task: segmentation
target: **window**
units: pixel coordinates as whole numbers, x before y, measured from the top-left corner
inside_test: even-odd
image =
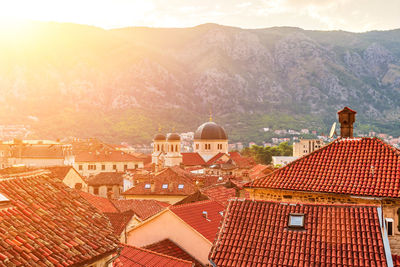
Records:
[[[88,166],[88,170],[96,170],[96,165],[94,164],[89,164]]]
[[[178,145],[175,146],[175,150],[177,153],[178,149]]]
[[[392,236],[394,235],[393,230],[393,228],[394,222],[392,218],[385,218],[385,222],[388,236]]]
[[[124,170],[127,170],[128,169],[128,165],[126,163],[124,166]]]
[[[137,169],[139,167],[138,164],[135,164],[135,169]]]
[[[158,143],[157,147],[157,151],[160,151],[160,145]]]
[[[291,228],[304,228],[304,214],[300,214],[292,213],[293,214],[289,214],[289,219],[288,226]]]
[[[162,189],[167,189],[168,188],[168,184],[163,184],[162,187]]]
[[[151,188],[151,184],[145,184],[145,189],[150,189]]]
[[[222,149],[222,144],[218,144],[217,147],[218,149]]]
[[[83,166],[81,165],[78,166],[79,170],[83,170]]]
[[[196,144],[196,148],[198,151],[199,147],[199,144]]]
[[[183,189],[184,188],[184,184],[179,184],[178,187],[178,189]]]
[[[103,163],[101,166],[102,171],[103,170],[105,170],[105,165]]]
[[[116,164],[113,165],[113,170],[116,170],[117,168]]]
[[[99,193],[99,188],[98,187],[94,187],[93,190],[94,195],[98,195]]]

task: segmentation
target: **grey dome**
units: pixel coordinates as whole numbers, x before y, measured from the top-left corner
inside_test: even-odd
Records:
[[[213,122],[207,122],[203,124],[196,130],[194,137],[195,140],[226,140],[228,139],[227,135],[225,131],[222,127],[217,124]]]
[[[155,141],[164,141],[166,140],[166,136],[163,134],[159,133],[155,135],[153,139]]]
[[[167,140],[168,141],[180,141],[180,139],[181,139],[179,134],[175,133],[170,133],[169,135],[168,133]]]

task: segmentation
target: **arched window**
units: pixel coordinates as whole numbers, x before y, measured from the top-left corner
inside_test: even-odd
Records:
[[[176,145],[175,148],[175,152],[178,152],[178,145]]]
[[[157,151],[160,151],[160,145],[158,143],[157,147]]]
[[[399,232],[400,230],[400,207],[397,211],[398,217],[398,222],[396,223],[398,223],[397,227]]]

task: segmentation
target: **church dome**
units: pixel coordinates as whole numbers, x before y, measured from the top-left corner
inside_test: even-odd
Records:
[[[159,133],[155,135],[153,139],[155,141],[164,141],[166,140],[166,136],[163,134]]]
[[[207,122],[203,124],[196,130],[194,137],[195,140],[226,140],[228,139],[227,135],[225,131],[222,127],[217,124],[213,122]]]
[[[169,135],[168,133],[167,140],[168,141],[180,141],[180,139],[181,139],[179,134],[175,133],[170,133]]]

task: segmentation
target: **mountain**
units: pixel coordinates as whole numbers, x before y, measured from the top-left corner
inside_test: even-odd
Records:
[[[63,23],[37,22],[1,35],[0,44],[0,123],[22,123],[31,125],[33,137],[50,138],[62,138],[67,136],[98,137],[111,142],[128,141],[133,143],[148,142],[160,126],[165,131],[193,131],[200,124],[206,120],[211,109],[215,121],[225,126],[232,141],[261,141],[268,137],[260,130],[264,127],[301,129],[307,127],[327,132],[332,122],[336,120],[336,111],[347,105],[357,111],[357,131],[377,130],[400,136],[400,30],[355,33],[340,31],[309,31],[298,28],[282,27],[259,29],[244,29],[211,24],[200,25],[192,28],[155,28],[137,27],[107,30],[90,26]]]

